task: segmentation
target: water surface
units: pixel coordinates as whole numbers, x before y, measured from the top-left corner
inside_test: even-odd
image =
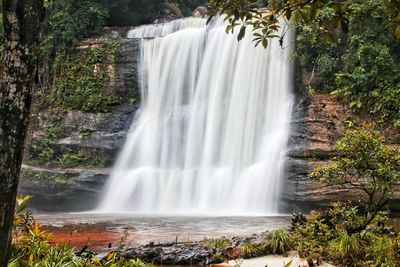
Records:
[[[45,225],[50,231],[54,233],[54,241],[58,243],[64,243],[79,248],[88,243],[91,245],[91,249],[98,252],[102,252],[113,249],[123,242],[128,247],[135,246],[152,242],[158,243],[171,242],[186,242],[197,241],[209,238],[241,236],[245,236],[272,230],[288,226],[290,222],[290,216],[279,216],[269,217],[265,216],[243,217],[179,217],[141,216],[129,214],[102,214],[80,213],[65,213],[63,214],[47,214],[36,216],[37,220]]]

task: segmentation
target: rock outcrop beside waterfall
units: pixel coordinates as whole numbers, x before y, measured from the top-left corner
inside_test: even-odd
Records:
[[[61,121],[58,126],[63,130],[62,136],[51,147],[55,158],[60,158],[67,152],[74,156],[77,152],[84,154],[90,162],[94,157],[99,166],[81,166],[74,168],[67,168],[43,166],[29,166],[27,162],[28,156],[26,158],[18,191],[23,194],[29,194],[34,196],[30,202],[33,208],[46,211],[79,211],[93,209],[119,151],[123,144],[138,105],[129,103],[128,99],[135,99],[139,101],[137,66],[137,59],[136,54],[139,45],[137,40],[124,38],[128,28],[107,28],[103,37],[86,39],[78,49],[82,50],[95,48],[110,42],[119,43],[112,65],[108,66],[111,78],[107,89],[117,96],[123,99],[122,104],[112,108],[111,112],[101,113],[61,110]],[[39,138],[44,136],[47,128],[52,126],[52,119],[54,112],[60,113],[60,111],[49,108],[40,111],[33,115],[29,132],[28,146],[33,137]]]
[[[335,144],[341,137],[351,123],[358,120],[365,121],[365,118],[359,118],[351,112],[347,104],[342,102],[337,96],[326,94],[317,94],[307,96],[299,97],[293,111],[291,136],[289,140],[288,160],[286,166],[286,172],[284,192],[282,197],[284,202],[290,209],[307,210],[328,205],[331,201],[357,199],[358,195],[354,191],[341,187],[335,187],[325,186],[315,182],[311,181],[307,178],[309,172],[317,167],[325,165],[331,162],[332,158],[336,156]],[[400,142],[398,133],[392,129],[387,129],[384,134],[389,145],[398,145]],[[396,185],[394,202],[400,201],[400,185]]]

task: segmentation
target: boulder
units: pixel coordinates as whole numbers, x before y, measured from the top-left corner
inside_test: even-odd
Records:
[[[200,6],[198,7],[193,11],[192,16],[194,17],[198,17],[202,18],[206,16],[208,11],[207,7],[203,6]]]
[[[31,209],[44,212],[56,212],[87,211],[95,208],[100,198],[100,194],[111,171],[109,168],[95,169],[81,168],[67,169],[51,168],[35,167],[24,165],[22,167],[22,177],[20,181],[18,193],[20,194],[33,196],[29,203]]]
[[[212,255],[213,255],[213,251],[199,244],[193,243],[195,244],[171,245],[170,244],[157,246],[151,245],[147,245],[135,248],[128,249],[123,255],[127,258],[134,259],[139,258],[145,261],[152,262],[156,264],[180,265],[203,264],[208,264]]]

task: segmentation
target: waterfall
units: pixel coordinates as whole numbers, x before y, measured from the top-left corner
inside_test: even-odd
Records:
[[[279,199],[282,185],[285,157],[293,98],[292,93],[292,65],[290,59],[292,33],[288,33],[281,48],[278,40],[271,40],[267,49],[253,46],[251,28],[242,41],[238,42],[235,35],[225,33],[225,26],[220,18],[207,26],[204,19],[188,18],[164,24],[143,26],[129,31],[128,38],[141,38],[140,65],[141,105],[128,137],[106,187],[98,210],[106,212],[129,212],[153,214],[213,214],[217,215],[240,214],[276,214],[279,210]]]

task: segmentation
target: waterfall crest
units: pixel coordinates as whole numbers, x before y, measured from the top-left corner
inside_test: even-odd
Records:
[[[161,25],[147,25],[131,30],[127,36],[131,38],[141,38],[140,72],[142,104],[106,187],[99,209],[105,212],[129,212],[159,214],[276,214],[281,190],[286,147],[289,133],[289,124],[293,99],[292,92],[292,68],[290,60],[291,33],[287,34],[282,48],[277,40],[272,40],[266,50],[260,46],[255,49],[250,28],[242,42],[237,42],[235,35],[225,33],[225,27],[220,19],[206,26],[205,19],[188,18]]]

